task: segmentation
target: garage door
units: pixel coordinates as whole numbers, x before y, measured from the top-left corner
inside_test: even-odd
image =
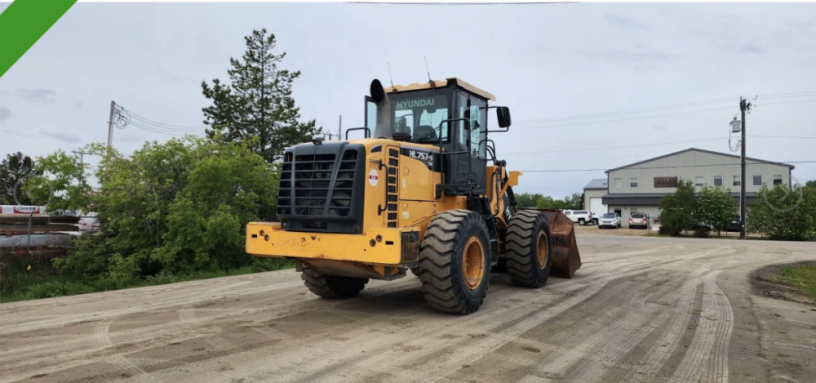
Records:
[[[608,208],[604,205],[602,204],[602,200],[601,196],[596,198],[591,198],[590,201],[590,211],[594,214],[601,214],[606,213],[608,212]]]

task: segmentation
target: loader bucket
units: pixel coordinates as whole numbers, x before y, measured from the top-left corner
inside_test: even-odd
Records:
[[[548,209],[535,209],[543,212],[548,216],[552,239],[552,264],[550,274],[552,276],[562,278],[571,278],[582,265],[574,231],[574,226],[572,221],[562,212],[558,210]]]

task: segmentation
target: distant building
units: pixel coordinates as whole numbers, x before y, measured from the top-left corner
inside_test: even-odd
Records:
[[[691,180],[698,191],[705,186],[722,186],[730,189],[734,198],[738,200],[740,191],[740,156],[693,148],[680,151],[638,162],[606,171],[607,177],[603,182],[594,179],[584,188],[585,198],[585,207],[597,214],[612,212],[620,214],[623,226],[628,226],[628,218],[631,213],[638,212],[647,213],[654,221],[659,215],[659,202],[664,195],[674,193],[679,179]],[[791,185],[792,165],[746,157],[746,200],[748,204],[754,200],[762,185],[784,184]],[[599,205],[596,197],[601,192],[601,186],[606,186]]]
[[[607,206],[603,204],[602,199],[608,192],[607,179],[592,179],[584,188],[584,204],[583,209],[588,210],[594,214],[602,214],[608,212]]]

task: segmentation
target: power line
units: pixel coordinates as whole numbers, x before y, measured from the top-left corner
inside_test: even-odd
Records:
[[[620,111],[586,114],[570,116],[550,118],[540,119],[523,120],[515,122],[516,125],[537,122],[552,122],[576,119],[587,119],[618,115],[642,113],[652,111],[670,109],[675,109],[688,107],[722,103],[728,102],[732,102],[740,97],[725,98],[670,105],[645,108],[640,108]],[[767,98],[774,99],[780,98],[816,96],[816,91],[811,91],[807,92],[799,92],[759,95],[757,97],[765,99]]]
[[[155,129],[155,128],[149,126],[143,125],[142,124],[137,122],[132,121],[128,124],[141,129],[156,133],[175,136],[177,135],[181,135],[194,134],[191,132],[173,132]]]
[[[137,119],[144,122],[146,124],[154,125],[174,129],[179,129],[183,130],[190,129],[199,129],[208,127],[208,125],[185,126],[168,124],[151,120],[144,117],[132,111],[128,110],[133,118]]]
[[[719,137],[713,138],[691,140],[658,143],[640,144],[610,147],[579,149],[570,149],[547,151],[520,152],[512,153],[502,153],[502,155],[512,155],[535,154],[539,154],[560,153],[567,152],[590,151],[604,150],[639,147],[650,146],[666,145],[683,143],[700,142],[719,140],[727,139],[727,137]]]
[[[554,125],[536,126],[530,127],[516,128],[513,130],[523,130],[547,128],[565,127],[572,126],[576,126],[596,124],[604,123],[625,121],[646,119],[658,117],[674,116],[681,115],[705,112],[712,111],[729,110],[733,110],[733,107],[725,107],[723,108],[717,108],[683,112],[677,113],[658,115],[639,117],[634,117],[614,120],[596,121],[580,123],[568,124]]]
[[[738,163],[736,164],[717,164],[695,165],[671,166],[649,167],[631,167],[626,169],[634,169],[638,170],[647,169],[660,169],[683,168],[711,167],[718,166],[722,167],[725,166],[738,166],[742,165]],[[576,172],[599,171],[606,171],[611,169],[601,168],[597,168],[593,169],[560,169],[538,170],[520,170],[521,172],[534,173],[565,172]],[[806,161],[784,161],[780,163],[787,164],[816,163],[816,160],[810,160]],[[769,164],[766,162],[746,162],[746,164]]]
[[[503,155],[515,155],[538,154],[543,154],[572,152],[589,151],[609,150],[614,149],[643,147],[669,145],[674,144],[687,143],[704,142],[729,139],[727,137],[718,137],[714,138],[699,139],[691,140],[654,143],[649,143],[618,146],[609,146],[596,148],[578,149],[569,149],[546,151],[515,152],[505,153],[500,153]],[[752,135],[748,137],[767,138],[794,139],[816,139],[816,136],[776,136]],[[563,145],[567,147],[571,145]]]
[[[767,138],[772,138],[791,139],[816,139],[816,136],[779,136],[759,135],[751,135],[748,137]]]
[[[715,108],[690,111],[675,113],[638,117],[632,117],[614,120],[594,121],[570,124],[549,125],[545,125],[529,127],[515,128],[514,130],[544,129],[551,128],[588,125],[606,123],[626,121],[647,119],[659,117],[675,116],[705,112],[725,110],[733,110],[733,107],[725,107],[721,108]],[[791,104],[816,101],[816,99],[812,99],[810,100],[796,101],[762,104],[758,104],[762,106],[767,106]]]

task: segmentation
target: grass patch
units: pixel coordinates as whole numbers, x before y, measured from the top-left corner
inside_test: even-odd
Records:
[[[810,299],[816,302],[816,265],[803,265],[799,266],[786,266],[781,269],[779,278],[792,285],[800,291],[810,297]]]
[[[2,291],[0,291],[0,303],[73,295],[138,287],[151,286],[213,278],[241,275],[285,269],[294,268],[295,262],[290,260],[253,258],[252,265],[229,270],[209,271],[202,271],[183,274],[175,274],[163,273],[142,278],[135,278],[124,280],[117,280],[112,278],[92,279],[78,275],[66,274],[61,274],[49,265],[35,264],[26,260],[18,260],[10,264],[2,265]]]

